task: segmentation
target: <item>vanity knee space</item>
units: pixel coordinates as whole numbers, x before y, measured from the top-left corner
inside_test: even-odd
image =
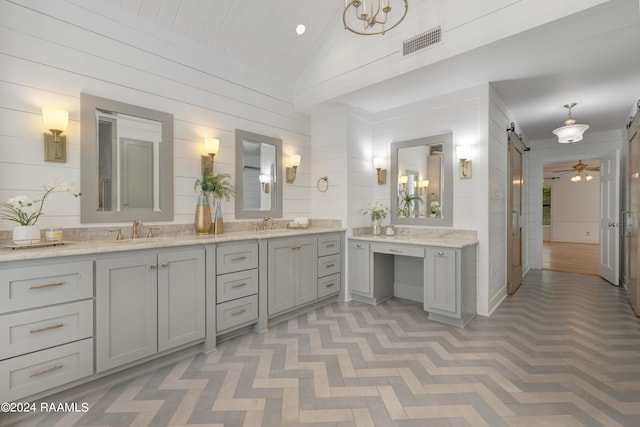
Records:
[[[476,314],[476,251],[477,245],[476,241],[447,242],[450,246],[423,245],[412,243],[399,243],[397,238],[392,244],[386,237],[363,236],[349,239],[349,287],[351,296],[354,300],[371,304],[377,304],[393,296],[418,302],[423,304],[430,320],[457,326],[465,326]]]

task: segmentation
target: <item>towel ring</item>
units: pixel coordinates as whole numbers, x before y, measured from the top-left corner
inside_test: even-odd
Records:
[[[326,192],[328,188],[328,177],[326,176],[322,176],[324,177],[319,178],[317,182],[317,187],[320,192]]]

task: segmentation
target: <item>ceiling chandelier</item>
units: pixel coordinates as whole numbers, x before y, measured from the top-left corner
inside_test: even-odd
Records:
[[[589,181],[593,179],[593,176],[590,175],[582,171],[578,171],[574,176],[570,178],[570,181],[573,182],[580,182],[583,178],[583,176],[586,181]]]
[[[576,120],[572,118],[571,109],[578,104],[574,103],[564,104],[564,107],[569,109],[569,118],[564,122],[565,126],[557,128],[552,131],[558,138],[558,143],[571,143],[583,140],[583,135],[585,131],[590,127],[585,124],[576,124]]]
[[[408,0],[345,0],[343,16],[344,27],[354,33],[361,35],[369,35],[382,34],[396,27],[406,16],[408,9]]]

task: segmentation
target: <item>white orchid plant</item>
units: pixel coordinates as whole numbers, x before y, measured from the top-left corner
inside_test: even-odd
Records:
[[[430,204],[430,210],[431,214],[439,214],[441,211],[440,203],[437,201],[432,201]]]
[[[381,204],[376,202],[371,202],[368,207],[360,209],[363,215],[369,215],[372,220],[378,220],[386,218],[388,211],[389,213],[389,208]]]
[[[24,226],[35,225],[42,214],[44,214],[43,210],[44,202],[51,193],[55,191],[63,191],[71,193],[75,197],[81,196],[81,193],[76,189],[74,184],[60,180],[43,185],[43,191],[41,195],[33,200],[23,195],[16,196],[11,198],[6,202],[0,203],[0,218],[6,220],[12,221]]]

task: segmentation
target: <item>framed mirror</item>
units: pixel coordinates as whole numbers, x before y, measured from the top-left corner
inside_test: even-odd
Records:
[[[173,118],[171,114],[81,93],[81,183],[83,194],[81,201],[81,223],[145,221],[167,221],[173,219]]]
[[[251,219],[268,217],[275,218],[282,218],[282,172],[281,168],[282,148],[282,140],[242,130],[236,129],[236,181],[235,216],[239,219]]]
[[[392,224],[407,225],[440,226],[451,226],[453,222],[452,165],[452,137],[451,133],[426,137],[406,141],[392,142],[391,147],[390,215]]]

